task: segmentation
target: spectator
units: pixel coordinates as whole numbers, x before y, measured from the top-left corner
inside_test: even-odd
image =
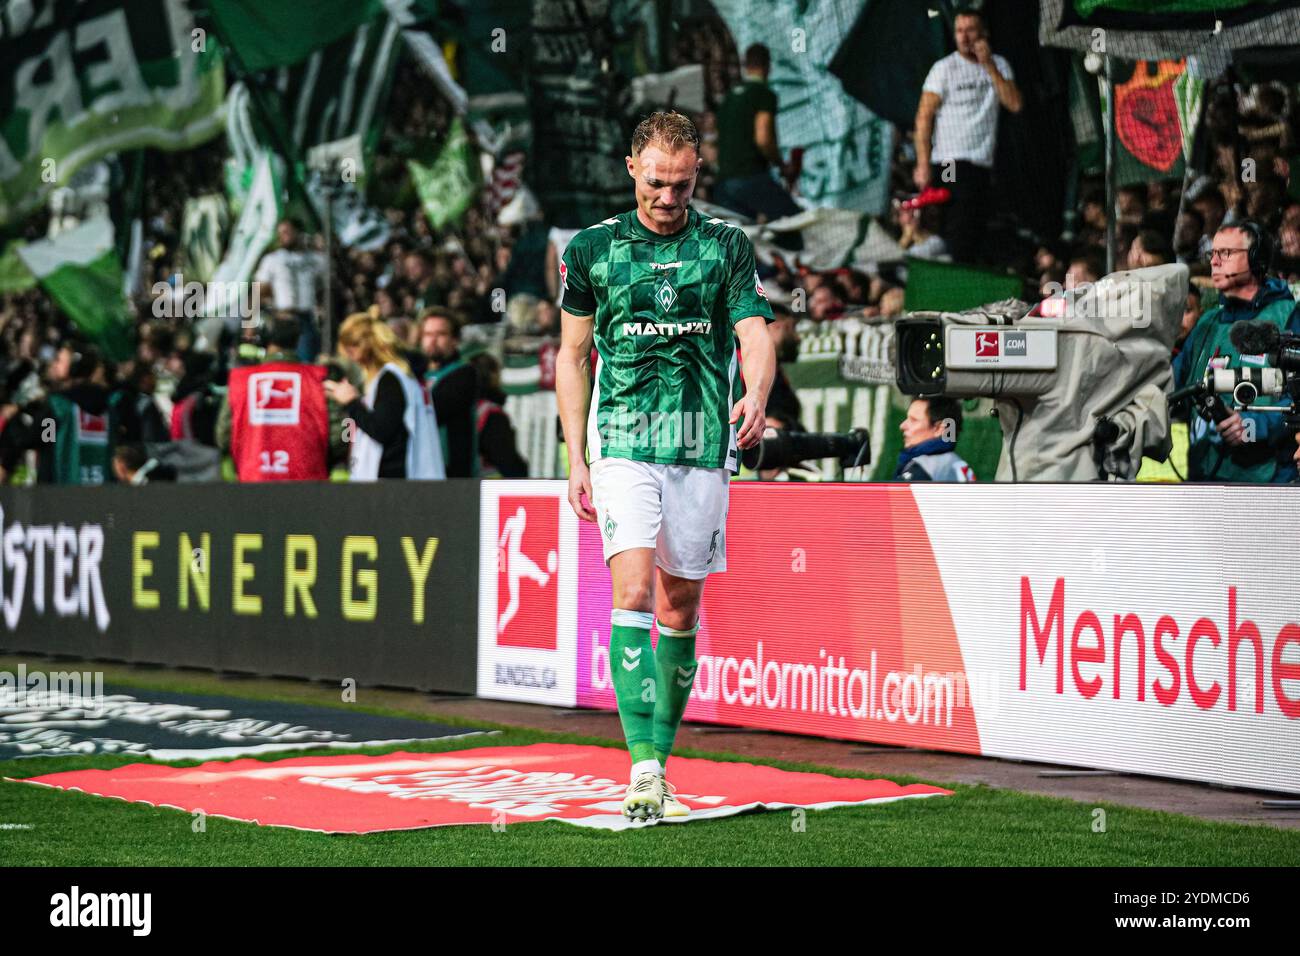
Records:
[[[844,312],[844,303],[833,283],[824,282],[817,285],[812,291],[808,300],[808,311],[811,318],[816,321],[826,321],[840,318]]]
[[[1211,258],[1212,281],[1222,298],[1221,304],[1204,312],[1173,362],[1175,390],[1201,380],[1208,368],[1236,368],[1263,364],[1255,358],[1241,355],[1230,340],[1233,324],[1243,321],[1266,321],[1285,331],[1300,334],[1300,311],[1285,281],[1268,277],[1271,237],[1252,221],[1246,220],[1235,226],[1224,226],[1216,233]],[[1188,481],[1255,482],[1290,481],[1290,447],[1285,447],[1283,415],[1275,412],[1234,411],[1227,419],[1214,425],[1198,415],[1191,418]],[[1261,397],[1256,404],[1278,404],[1275,400]]]
[[[216,385],[216,358],[212,353],[194,350],[172,354],[167,361],[168,372],[175,376],[176,385],[173,391],[169,433],[172,440],[192,440],[209,447],[217,447],[216,428],[224,398]]]
[[[169,429],[154,399],[157,382],[157,375],[152,365],[137,362],[127,379],[117,390],[114,399],[119,415],[119,440],[126,442],[166,442],[170,439]]]
[[[52,389],[47,397],[32,403],[11,418],[0,437],[0,475],[5,480],[12,474],[23,452],[37,450],[37,482],[64,485],[100,485],[115,480],[111,465],[114,446],[119,429],[118,414],[105,383],[104,365],[95,347],[84,346],[79,351],[66,344],[59,352],[51,378]]]
[[[940,183],[952,192],[946,211],[943,235],[948,250],[956,262],[970,263],[978,260],[987,219],[999,104],[1015,114],[1021,109],[1022,99],[1007,61],[991,51],[981,13],[963,10],[955,16],[954,31],[957,50],[933,64],[925,80],[915,123],[916,164],[913,181],[919,191]]]
[[[912,257],[934,260],[947,261],[952,260],[943,239],[938,233],[940,215],[939,206],[928,205],[920,208],[902,207],[898,209],[898,219],[901,230],[899,245]]]
[[[421,324],[420,350],[428,360],[428,368],[424,375],[425,384],[429,391],[437,417],[447,477],[473,477],[477,475],[478,453],[475,447],[475,426],[478,383],[475,367],[460,357],[460,333],[458,318],[451,311],[434,308],[426,311]]]
[[[1189,265],[1201,261],[1204,257],[1204,252],[1200,247],[1200,240],[1205,228],[1204,216],[1192,205],[1182,211],[1178,218],[1173,241],[1173,246],[1178,262]]]
[[[1126,267],[1131,270],[1169,263],[1173,257],[1173,250],[1164,235],[1154,230],[1147,229],[1139,231],[1130,248]]]
[[[772,177],[769,167],[782,165],[776,130],[777,97],[767,83],[770,67],[770,52],[763,44],[753,44],[745,51],[743,81],[730,90],[717,111],[718,143],[718,177],[712,195],[715,202],[746,217],[773,220],[798,213],[801,209],[785,188]]]
[[[1177,356],[1185,343],[1188,336],[1199,320],[1203,312],[1201,292],[1198,288],[1193,287],[1188,291],[1185,301],[1185,306],[1179,333],[1173,351],[1173,356]]]
[[[891,319],[901,317],[904,311],[905,293],[904,288],[897,286],[892,286],[884,290],[879,301],[879,316]]]
[[[1064,288],[1065,270],[1058,266],[1054,266],[1042,272],[1038,281],[1038,294],[1040,299],[1046,299],[1060,294]]]
[[[316,317],[318,298],[324,291],[326,262],[324,254],[304,249],[300,228],[294,219],[284,219],[276,226],[279,248],[263,256],[256,272],[256,280],[261,286],[261,296],[269,296],[277,311],[291,313],[300,327],[296,353],[302,362],[315,362],[319,352],[321,339]]]
[[[955,449],[962,425],[962,408],[959,400],[947,397],[925,398],[918,397],[910,403],[906,418],[899,424],[905,441],[894,476],[897,481],[919,481],[972,482],[976,477],[967,463],[956,454]]]
[[[1085,193],[1080,209],[1082,224],[1078,238],[1080,246],[1085,247],[1101,245],[1105,243],[1107,226],[1109,218],[1104,191],[1094,189]]]
[[[1214,236],[1218,231],[1226,216],[1226,204],[1222,193],[1215,185],[1209,185],[1196,192],[1191,205],[1200,215],[1203,223],[1203,229],[1198,246],[1200,257],[1204,258],[1210,254]]]
[[[1104,267],[1096,254],[1084,254],[1071,259],[1065,276],[1065,290],[1071,290],[1098,281],[1104,273]]]
[[[1148,190],[1145,184],[1122,186],[1117,193],[1117,224],[1128,224],[1136,227],[1140,225],[1147,211]]]
[[[1280,230],[1279,237],[1280,253],[1278,263],[1279,274],[1290,281],[1295,281],[1296,277],[1300,277],[1300,226],[1284,224]]]
[[[480,395],[476,404],[477,443],[480,457],[480,476],[487,478],[528,478],[528,465],[517,449],[515,431],[504,408],[506,397],[500,386],[500,364],[490,352],[482,352],[470,360],[475,369],[480,385]]]
[[[144,446],[138,443],[130,443],[117,446],[113,459],[113,471],[118,482],[124,484],[138,486],[154,482],[174,482],[178,479],[176,469],[161,462],[147,453]]]
[[[414,312],[419,313],[430,307],[444,304],[446,297],[445,282],[436,281],[430,255],[423,250],[417,249],[407,253],[404,258],[404,271],[406,280],[414,298],[412,303]]]
[[[355,482],[386,478],[445,479],[435,413],[418,381],[412,375],[395,337],[384,321],[363,312],[350,316],[339,329],[339,353],[362,369],[366,388],[363,395],[348,380],[325,382],[326,395],[343,407],[344,415],[356,425],[352,438],[350,475]]]

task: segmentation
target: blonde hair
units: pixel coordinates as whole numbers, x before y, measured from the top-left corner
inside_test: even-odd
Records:
[[[338,345],[341,356],[348,357],[342,352],[344,348],[359,348],[361,352],[358,362],[365,373],[366,381],[370,381],[385,364],[392,363],[410,375],[409,365],[402,356],[400,342],[391,328],[382,320],[367,313],[355,313],[347,318],[340,327],[338,335]]]
[[[631,153],[637,157],[647,145],[654,144],[662,148],[665,152],[672,153],[685,148],[693,149],[698,155],[700,148],[700,136],[693,122],[686,116],[675,111],[657,111],[644,118],[635,129],[631,143]]]

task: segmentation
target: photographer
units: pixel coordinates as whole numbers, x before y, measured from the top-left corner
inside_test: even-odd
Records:
[[[1230,337],[1234,323],[1250,321],[1270,322],[1285,332],[1300,333],[1300,311],[1285,281],[1267,276],[1273,240],[1256,222],[1246,220],[1217,230],[1209,257],[1212,281],[1222,298],[1221,304],[1204,312],[1173,362],[1175,391],[1201,380],[1209,369],[1265,366],[1263,356],[1240,354]],[[1282,441],[1285,433],[1283,414],[1272,412],[1236,411],[1217,425],[1196,414],[1191,417],[1187,480],[1259,483],[1289,481],[1292,473],[1290,444]],[[1257,404],[1277,404],[1273,399],[1261,398]]]
[[[344,450],[339,412],[327,402],[323,385],[327,370],[322,366],[300,362],[295,350],[300,338],[301,327],[295,315],[275,319],[270,323],[266,357],[261,363],[232,369],[217,426],[218,447],[232,455],[240,482],[291,480],[328,480],[330,461],[342,458]]]
[[[960,401],[952,397],[915,398],[910,404],[906,418],[900,424],[905,443],[894,476],[895,480],[914,481],[971,482],[976,478],[968,464],[955,453],[955,446],[961,430],[962,412]]]

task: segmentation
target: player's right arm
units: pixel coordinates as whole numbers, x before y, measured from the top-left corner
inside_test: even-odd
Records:
[[[590,357],[593,341],[593,315],[581,316],[562,309],[561,343],[556,356],[556,383],[557,401],[569,462],[568,499],[576,514],[584,520],[595,521],[596,516],[590,505],[583,502],[581,497],[584,492],[589,503],[592,499],[591,481],[586,458],[586,424],[590,394]]]
[[[595,522],[596,516],[590,504],[593,497],[590,475],[586,460],[586,423],[591,392],[590,359],[594,336],[595,299],[589,282],[580,234],[567,248],[559,268],[561,300],[561,342],[556,357],[556,384],[557,402],[569,463],[568,500],[579,518]]]

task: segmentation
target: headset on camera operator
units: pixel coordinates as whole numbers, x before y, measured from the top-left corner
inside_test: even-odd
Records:
[[[1285,280],[1267,275],[1273,249],[1272,237],[1256,222],[1245,220],[1216,231],[1210,256],[1213,283],[1222,296],[1221,304],[1204,312],[1173,362],[1174,390],[1186,390],[1204,379],[1208,370],[1267,367],[1266,355],[1242,353],[1233,340],[1233,327],[1240,322],[1262,322],[1275,326],[1279,332],[1300,333],[1300,312]],[[1289,430],[1283,413],[1260,411],[1237,411],[1207,402],[1201,414],[1190,416],[1189,481],[1258,482],[1289,482],[1295,475]],[[1287,403],[1262,396],[1253,404],[1274,405]]]

